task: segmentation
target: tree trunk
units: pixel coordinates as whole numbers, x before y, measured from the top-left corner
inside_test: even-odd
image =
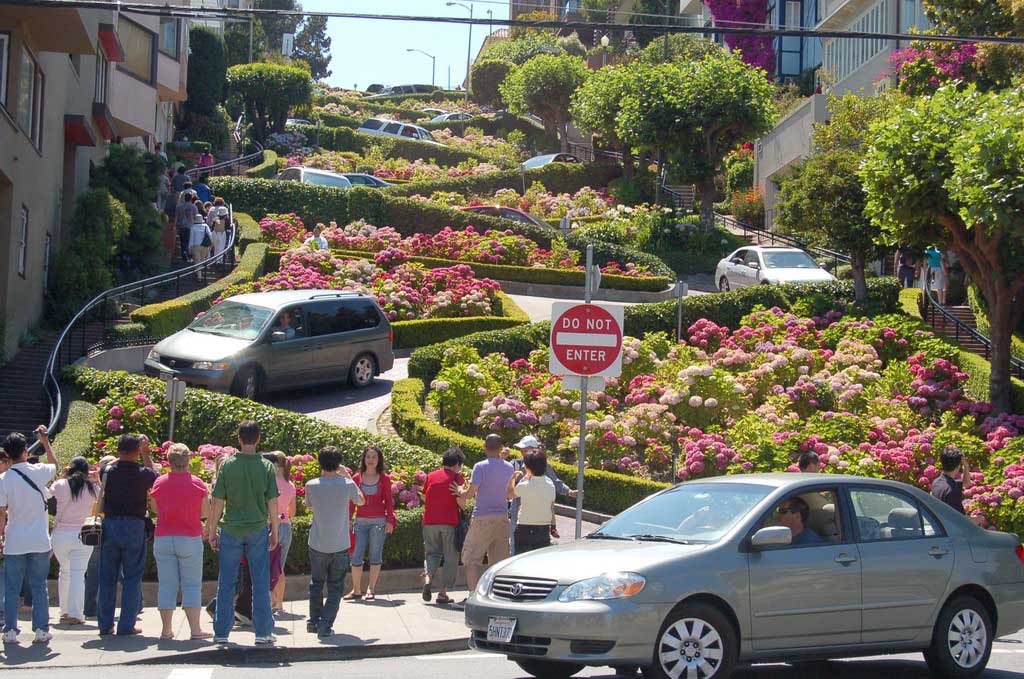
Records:
[[[855,300],[859,302],[867,302],[868,296],[865,268],[866,270],[865,259],[863,256],[855,256],[851,258],[851,266],[854,288]]]
[[[988,310],[987,314],[990,325],[991,354],[990,361],[989,399],[998,411],[1004,412],[1009,410],[1011,403],[1010,395],[1011,377],[1011,351],[1013,327],[1013,302],[1005,285],[997,284],[986,286],[992,289],[986,292],[986,299],[988,303]]]
[[[629,144],[623,144],[621,147],[623,171],[625,177],[633,177],[635,173],[632,150]]]
[[[563,122],[559,124],[559,132],[561,139],[561,152],[568,153],[568,146],[569,142],[568,137],[568,122]]]
[[[700,212],[702,225],[706,231],[711,231],[714,226],[714,200],[716,192],[713,176],[704,180],[699,184],[700,190],[701,208]]]

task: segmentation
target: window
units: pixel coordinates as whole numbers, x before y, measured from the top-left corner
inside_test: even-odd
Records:
[[[311,336],[318,336],[329,335],[346,332],[353,328],[353,309],[340,301],[318,303],[311,308],[308,315],[309,327]]]
[[[24,204],[21,208],[18,250],[17,270],[19,275],[23,278],[26,276],[27,260],[28,236],[29,210]]]
[[[44,244],[43,271],[43,277],[42,279],[44,291],[48,289],[48,280],[51,246],[52,238],[51,234],[47,233]]]
[[[108,62],[101,48],[97,48],[95,69],[94,102],[103,103],[107,103],[108,82],[109,74]]]
[[[124,62],[118,65],[120,69],[147,83],[152,83],[155,78],[154,62],[156,41],[154,34],[144,28],[121,15],[118,20],[117,30],[123,46],[125,54]]]
[[[782,501],[768,513],[759,527],[780,526],[789,527],[794,534],[794,545],[811,545],[825,543],[842,543],[842,523],[839,512],[838,491],[834,488],[799,493]],[[806,520],[803,516],[806,509]],[[806,531],[807,535],[799,534]]]
[[[363,129],[376,130],[380,129],[383,125],[383,122],[375,119],[369,119],[361,126]]]
[[[899,33],[907,33],[914,29],[926,30],[931,27],[931,23],[926,16],[922,0],[901,0],[900,11],[900,20]]]
[[[415,139],[419,139],[418,131],[414,128],[410,127],[403,127],[401,133],[402,136]]]
[[[270,332],[284,331],[286,335],[286,339],[298,339],[306,337],[306,317],[301,307],[292,307],[281,312],[275,320]]]
[[[936,519],[911,498],[895,491],[858,488],[850,492],[856,518],[856,523],[860,541],[895,540],[937,536],[943,533]]]
[[[841,38],[829,41],[825,49],[825,67],[833,76],[836,82],[841,81],[859,69],[868,61],[887,48],[889,42],[883,39],[872,39],[866,40]],[[848,30],[852,32],[866,32],[881,33],[888,32],[890,28],[888,23],[890,0],[881,0],[873,5],[857,19],[849,25]]]
[[[747,250],[744,256],[744,264],[748,266],[755,265],[760,266],[760,262],[757,251],[752,250]]]
[[[0,105],[7,106],[7,76],[9,68],[10,34],[6,33],[0,33]]]
[[[351,314],[351,330],[369,329],[377,327],[380,323],[380,315],[376,306],[372,301],[363,299],[347,301],[345,304],[348,308]]]
[[[27,49],[22,48],[18,71],[17,96],[17,121],[22,130],[38,149],[41,144],[41,116],[43,89],[43,75],[35,59]]]
[[[389,134],[399,134],[402,128],[402,125],[398,123],[390,123],[386,125],[383,131]]]
[[[801,28],[801,0],[787,0],[785,7],[785,21],[786,27],[793,28]]]
[[[179,36],[181,24],[179,19],[174,18],[162,17],[160,20],[159,48],[161,52],[170,57],[177,60],[179,57]]]

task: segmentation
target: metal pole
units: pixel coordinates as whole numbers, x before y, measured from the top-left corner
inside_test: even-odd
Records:
[[[431,81],[432,87],[435,87],[436,75],[436,57],[431,56],[432,62],[432,77]]]
[[[582,536],[582,518],[585,476],[584,474],[585,468],[587,408],[589,381],[588,376],[581,376],[581,392],[580,427],[578,451],[577,488],[575,537],[578,541]],[[593,267],[593,245],[589,243],[586,253],[585,288],[585,304],[590,304],[592,300],[591,282]]]
[[[468,27],[469,29],[468,33],[469,35],[467,47],[467,68],[465,86],[465,101],[467,104],[469,100],[470,82],[471,50],[472,46],[472,23],[470,23]],[[473,19],[473,6],[470,2],[469,9],[469,18]]]
[[[676,336],[677,342],[682,341],[682,301],[687,293],[686,289],[687,285],[684,281],[678,280],[676,286],[677,310],[676,328],[677,330]]]
[[[250,14],[249,21],[249,35],[248,58],[248,63],[253,63],[253,36],[254,32],[253,27],[253,18]]]
[[[171,400],[169,412],[169,427],[168,440],[173,441],[174,439],[175,418],[176,412],[176,389],[179,379],[175,377],[171,381]]]
[[[451,65],[449,64],[447,69],[448,75],[448,86],[447,88],[450,92],[451,88]]]

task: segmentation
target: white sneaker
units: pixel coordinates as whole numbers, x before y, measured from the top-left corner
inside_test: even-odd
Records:
[[[47,643],[52,640],[53,636],[49,631],[39,629],[35,631],[35,636],[32,643],[35,644]]]
[[[272,645],[276,643],[277,639],[273,634],[266,636],[257,636],[255,639],[255,645]]]
[[[10,629],[3,633],[3,643],[18,643],[18,629]]]

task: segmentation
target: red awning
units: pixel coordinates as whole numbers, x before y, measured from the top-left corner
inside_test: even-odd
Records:
[[[103,138],[109,141],[114,139],[117,135],[116,128],[109,110],[106,104],[94,101],[92,109],[93,118]]]
[[[96,142],[91,128],[83,115],[69,115],[64,116],[65,141],[73,145],[80,146],[95,146]]]
[[[108,61],[119,63],[124,61],[125,53],[114,26],[108,23],[100,23],[98,31],[100,44]]]

